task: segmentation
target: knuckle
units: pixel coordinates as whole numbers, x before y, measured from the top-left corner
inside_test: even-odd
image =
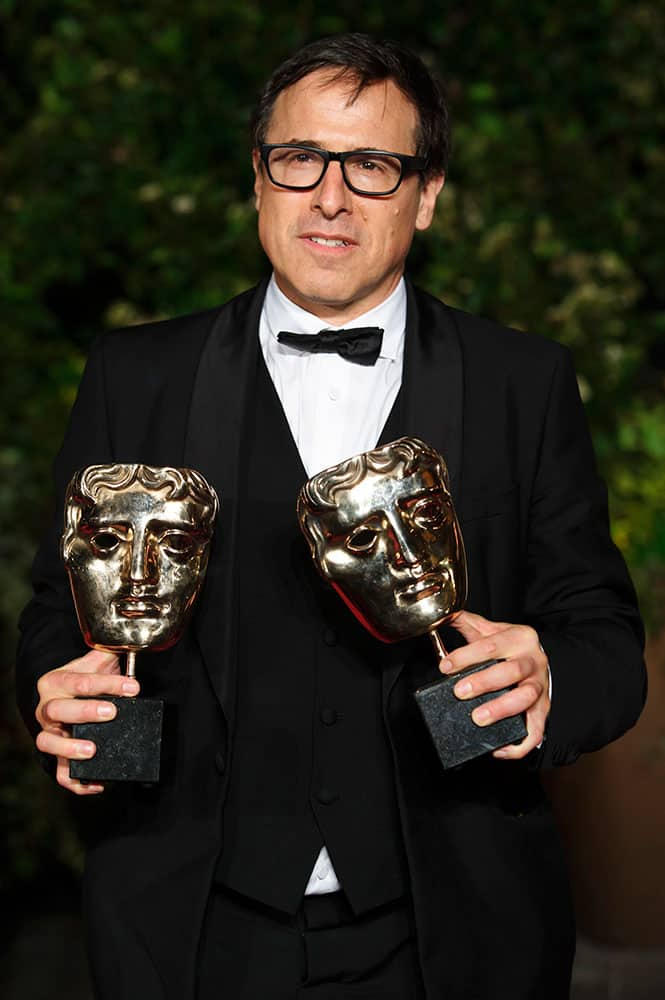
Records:
[[[537,701],[541,693],[540,685],[532,679],[528,678],[519,685],[519,689],[522,694],[522,699],[526,705],[531,706]]]
[[[531,645],[538,645],[538,635],[536,631],[532,626],[528,625],[522,625],[521,628],[525,637]]]
[[[76,695],[86,696],[90,694],[91,688],[90,678],[86,675],[75,674],[72,686],[73,690]]]

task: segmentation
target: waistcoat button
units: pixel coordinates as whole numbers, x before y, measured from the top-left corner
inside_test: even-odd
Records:
[[[221,751],[217,751],[215,755],[214,761],[216,769],[221,774],[225,773],[226,765],[225,755]]]
[[[323,640],[324,644],[330,647],[337,645],[338,641],[338,637],[336,632],[332,629],[326,628],[323,633]]]
[[[335,709],[327,707],[323,707],[320,712],[320,718],[322,723],[327,726],[335,724],[338,718],[338,715]]]

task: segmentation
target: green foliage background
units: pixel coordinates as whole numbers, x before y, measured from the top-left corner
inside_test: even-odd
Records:
[[[280,60],[305,41],[342,30],[367,30],[408,43],[446,81],[454,123],[454,157],[435,225],[413,248],[412,273],[423,286],[452,304],[558,339],[573,349],[602,468],[609,485],[615,536],[632,567],[651,628],[657,627],[665,564],[664,244],[665,200],[665,10],[660,3],[636,0],[452,2],[413,0],[390,11],[381,0],[324,5],[304,0],[284,5],[248,0],[158,0],[144,5],[122,0],[0,0],[0,33],[4,39],[0,157],[1,389],[0,487],[1,625],[4,663],[12,661],[17,611],[26,599],[29,561],[50,508],[50,468],[92,337],[104,328],[213,306],[253,283],[267,268],[256,241],[247,127],[253,101],[265,77]],[[30,746],[10,705],[10,675],[5,671],[0,749],[6,883],[23,884],[50,861],[75,865],[76,852],[59,799],[33,765]]]

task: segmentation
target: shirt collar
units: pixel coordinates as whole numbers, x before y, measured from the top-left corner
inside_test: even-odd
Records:
[[[406,288],[403,276],[389,297],[367,312],[340,326],[329,324],[291,301],[279,288],[273,273],[268,286],[263,307],[263,315],[267,324],[271,340],[276,341],[271,347],[281,349],[276,337],[280,331],[287,330],[301,334],[317,334],[323,329],[353,329],[358,327],[375,326],[384,329],[381,351],[379,357],[394,360],[400,355],[404,340],[406,324]]]

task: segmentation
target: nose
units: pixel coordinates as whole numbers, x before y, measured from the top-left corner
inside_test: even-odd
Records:
[[[140,584],[155,583],[158,577],[157,568],[158,563],[157,558],[156,543],[147,530],[136,530],[132,541],[130,561],[130,571],[129,576],[131,584]]]
[[[405,522],[398,512],[389,512],[388,516],[389,524],[389,532],[393,548],[392,554],[396,566],[405,565],[411,566],[422,565],[427,559],[427,548],[420,534]]]
[[[325,218],[333,218],[343,211],[350,211],[352,193],[344,181],[340,162],[331,162],[319,184],[312,191],[312,207],[320,210]]]

